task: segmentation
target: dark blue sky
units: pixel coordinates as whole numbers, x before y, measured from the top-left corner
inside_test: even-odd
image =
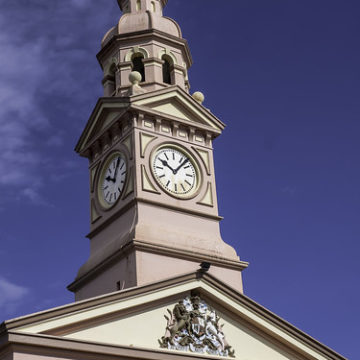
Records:
[[[170,0],[165,13],[179,22],[191,48],[194,64],[190,72],[191,92],[199,90],[207,96],[204,104],[228,125],[222,136],[214,142],[220,215],[225,217],[222,226],[223,239],[236,248],[242,260],[251,262],[244,274],[245,294],[350,359],[360,358],[358,343],[359,325],[360,183],[359,157],[360,105],[360,4],[358,0],[301,0],[202,0],[190,1]],[[100,68],[95,57],[103,35],[121,16],[115,0],[0,0],[0,185],[0,321],[73,301],[72,295],[65,288],[73,279],[78,268],[88,256],[88,241],[85,236],[89,229],[87,162],[72,151],[98,97],[102,94]]]

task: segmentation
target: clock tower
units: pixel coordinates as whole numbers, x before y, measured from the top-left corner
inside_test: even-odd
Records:
[[[78,300],[163,280],[199,269],[199,264],[210,265],[209,272],[236,290],[242,292],[241,272],[248,264],[240,260],[234,249],[223,241],[220,233],[213,158],[213,141],[224,130],[224,124],[203,105],[204,97],[199,91],[191,95],[187,69],[192,65],[190,50],[178,24],[173,20],[163,16],[163,9],[168,0],[117,0],[123,13],[118,23],[105,34],[97,57],[104,73],[103,81],[104,97],[99,99],[81,136],[76,147],[78,153],[89,160],[90,198],[91,225],[88,237],[90,241],[90,257],[80,269],[74,282],[68,286]]]

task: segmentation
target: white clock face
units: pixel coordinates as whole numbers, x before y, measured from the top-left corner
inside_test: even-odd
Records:
[[[99,196],[102,204],[106,206],[110,206],[114,204],[120,197],[123,190],[126,178],[127,170],[126,162],[124,156],[119,153],[115,153],[106,161],[105,165],[102,170],[101,175],[99,182]]]
[[[191,158],[182,151],[172,147],[163,147],[157,150],[153,158],[152,165],[152,170],[156,180],[163,189],[170,193],[183,198],[189,197],[195,193],[198,187],[198,172],[196,169],[195,162],[191,160]]]

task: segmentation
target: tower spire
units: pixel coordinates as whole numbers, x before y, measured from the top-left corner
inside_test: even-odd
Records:
[[[130,73],[135,71],[141,74],[141,80],[139,86],[147,92],[166,88],[170,86],[177,86],[188,92],[190,87],[188,76],[188,69],[193,65],[187,42],[182,37],[181,29],[175,20],[162,16],[163,8],[169,0],[118,0],[119,6],[123,13],[118,23],[105,34],[101,44],[102,48],[97,57],[104,72],[103,84],[105,97],[128,96],[132,86],[129,77]]]
[[[150,11],[154,13],[162,14],[162,11],[166,4],[167,4],[168,0],[118,0],[118,3],[120,8],[123,13],[133,13]]]

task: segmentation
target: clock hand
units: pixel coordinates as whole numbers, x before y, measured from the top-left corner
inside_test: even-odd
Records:
[[[167,167],[174,173],[172,174],[176,174],[175,170],[170,166],[168,165],[167,161],[159,159],[161,161],[162,165]]]
[[[114,179],[118,178],[117,177],[117,174],[119,169],[120,161],[120,156],[117,160],[116,169],[115,168]]]
[[[190,160],[188,159],[184,160],[174,171],[174,175],[175,174]]]
[[[104,179],[109,182],[110,181],[114,182],[115,184],[115,178],[113,178],[109,176],[108,176]]]

